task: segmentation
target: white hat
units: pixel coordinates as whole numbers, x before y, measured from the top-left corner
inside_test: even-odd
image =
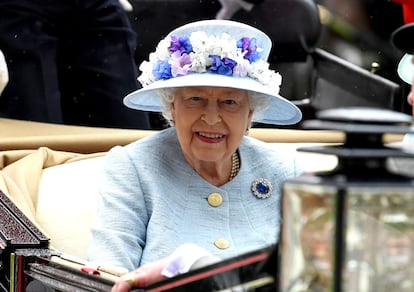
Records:
[[[414,65],[412,62],[413,58],[413,54],[404,54],[404,55],[398,63],[397,72],[400,78],[405,82],[411,85],[414,77]]]
[[[414,43],[413,39],[414,33],[414,23],[408,23],[398,28],[392,33],[391,38],[391,43],[398,49],[405,53],[401,59],[398,64],[397,71],[398,75],[403,81],[407,83],[412,84],[413,79],[414,75],[414,66],[412,62],[412,59],[414,51]]]
[[[157,89],[197,86],[227,87],[246,90],[269,96],[271,101],[269,106],[259,116],[255,116],[254,121],[269,124],[283,125],[294,124],[300,121],[302,117],[301,111],[292,103],[279,95],[279,87],[281,83],[281,77],[279,73],[269,69],[268,59],[272,45],[269,37],[261,31],[246,24],[228,20],[205,20],[187,24],[176,29],[158,44],[156,51],[150,54],[149,61],[144,61],[139,68],[142,72],[138,79],[144,88],[132,92],[124,98],[125,105],[134,109],[161,112],[160,98],[157,94]]]

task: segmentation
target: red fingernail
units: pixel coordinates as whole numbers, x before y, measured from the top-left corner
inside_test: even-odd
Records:
[[[86,267],[82,267],[80,270],[83,272],[90,274],[96,275],[100,275],[100,273],[97,269]]]

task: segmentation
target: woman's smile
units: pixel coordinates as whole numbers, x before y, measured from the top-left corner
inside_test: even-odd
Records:
[[[208,132],[196,132],[197,137],[202,141],[208,143],[219,143],[223,141],[226,137],[226,135],[220,133]]]

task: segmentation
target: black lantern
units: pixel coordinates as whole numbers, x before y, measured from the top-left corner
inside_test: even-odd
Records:
[[[405,159],[414,158],[414,154],[387,145],[384,141],[385,134],[401,134],[414,132],[411,127],[412,116],[387,110],[363,108],[345,108],[322,111],[317,115],[318,119],[305,122],[304,127],[310,129],[322,129],[343,131],[346,139],[342,145],[301,148],[300,151],[337,155],[339,163],[332,171],[308,174],[286,181],[283,186],[282,207],[283,217],[279,268],[280,274],[280,291],[414,291],[414,179],[390,170],[388,166],[391,158]]]

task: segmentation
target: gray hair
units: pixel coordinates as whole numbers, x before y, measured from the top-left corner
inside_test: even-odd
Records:
[[[174,125],[173,119],[171,111],[171,104],[173,103],[174,99],[175,88],[165,88],[163,89],[158,89],[157,92],[160,98],[161,108],[161,113],[171,127]],[[261,115],[267,109],[270,104],[270,97],[256,92],[250,91],[248,92],[251,104],[254,111],[252,120]]]

